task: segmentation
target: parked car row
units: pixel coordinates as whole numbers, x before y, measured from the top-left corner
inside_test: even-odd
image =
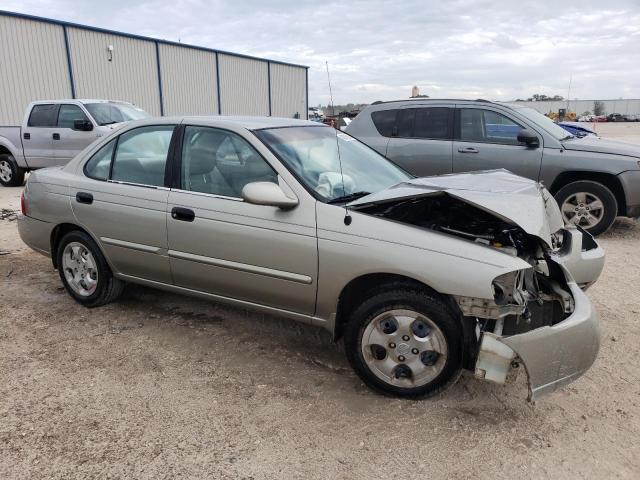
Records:
[[[25,170],[33,170],[23,191],[18,227],[24,243],[50,257],[67,292],[83,306],[98,307],[117,299],[127,281],[225,302],[321,326],[345,342],[347,358],[360,378],[373,389],[398,396],[419,397],[445,390],[466,368],[482,379],[503,383],[523,364],[528,380],[530,400],[555,390],[584,374],[594,360],[599,347],[597,315],[584,291],[600,277],[605,255],[592,235],[605,231],[617,215],[640,216],[640,155],[635,147],[592,136],[576,137],[533,109],[484,101],[416,100],[372,104],[341,130],[316,122],[291,119],[226,117],[134,118],[148,116],[131,105],[113,102],[37,102],[31,105],[16,139],[13,129],[12,150],[0,158],[10,165],[8,185],[21,183]],[[94,136],[81,138],[86,146],[80,153],[55,154],[55,147],[71,141],[80,132]]]
[[[595,116],[597,115],[585,115],[578,118],[578,122],[635,122],[640,121],[640,115],[634,114],[623,114],[614,113],[612,114]]]

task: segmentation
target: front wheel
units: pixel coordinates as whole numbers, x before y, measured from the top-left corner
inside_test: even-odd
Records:
[[[17,166],[17,164],[12,155],[4,154],[0,156],[0,184],[7,187],[12,187],[24,185],[25,170]]]
[[[598,182],[587,180],[583,180],[570,183],[559,190],[554,196],[560,208],[565,223],[578,225],[594,236],[604,233],[613,223],[617,215],[618,207],[616,198],[609,188]]]
[[[444,389],[458,379],[462,369],[462,331],[460,323],[453,315],[444,303],[424,291],[410,287],[391,288],[373,295],[354,311],[345,328],[345,344],[347,356],[353,368],[366,385],[380,392],[397,396],[413,398],[430,396]]]

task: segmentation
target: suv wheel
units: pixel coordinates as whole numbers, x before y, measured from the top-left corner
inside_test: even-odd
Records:
[[[112,273],[104,257],[91,237],[82,231],[72,231],[62,238],[57,249],[57,262],[59,275],[66,290],[77,302],[87,307],[97,307],[108,303],[119,297],[124,287],[123,282],[113,277]]]
[[[611,226],[617,215],[618,207],[616,199],[612,192],[605,186],[595,181],[577,181],[564,186],[555,194],[555,198],[561,210],[565,223],[578,225],[594,236],[603,233]]]
[[[383,393],[404,397],[423,397],[435,394],[444,389],[458,379],[462,368],[462,336],[461,325],[446,306],[441,301],[425,292],[408,286],[397,286],[373,295],[355,310],[345,328],[345,344],[347,356],[356,373],[368,386]]]
[[[25,171],[18,167],[12,155],[4,154],[0,156],[0,184],[7,187],[20,186],[24,184]]]

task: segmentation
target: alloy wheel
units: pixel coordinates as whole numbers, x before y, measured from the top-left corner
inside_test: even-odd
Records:
[[[566,198],[562,205],[561,210],[566,224],[573,224],[588,228],[592,228],[598,224],[602,219],[605,213],[603,201],[592,193],[584,192],[577,192]]]

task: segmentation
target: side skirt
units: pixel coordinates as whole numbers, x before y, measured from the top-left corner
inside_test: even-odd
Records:
[[[235,306],[286,318],[303,323],[324,326],[327,322],[323,319],[312,316],[246,301],[209,293],[178,286],[163,283],[145,279],[138,277],[121,274],[114,274],[115,277],[124,281],[151,287],[171,292],[200,298],[227,304]]]

